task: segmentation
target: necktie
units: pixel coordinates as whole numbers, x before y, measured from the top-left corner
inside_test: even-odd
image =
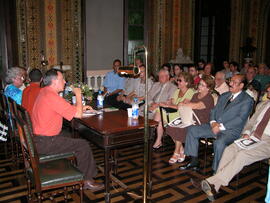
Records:
[[[257,126],[254,132],[254,136],[255,136],[260,139],[261,139],[261,137],[269,121],[270,117],[270,106],[267,111],[265,113],[262,119],[258,125]]]
[[[226,108],[233,100],[233,95],[231,95],[226,104],[224,108],[225,110]]]

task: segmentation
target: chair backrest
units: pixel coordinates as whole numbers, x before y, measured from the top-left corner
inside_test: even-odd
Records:
[[[39,172],[39,157],[34,144],[33,138],[29,130],[27,123],[23,121],[20,117],[16,117],[16,122],[20,139],[22,151],[23,156],[26,170],[30,170],[34,177],[35,183],[36,192],[42,191],[41,190],[41,186]]]
[[[6,97],[2,91],[0,91],[0,106],[1,112],[5,114],[7,117],[8,111],[7,102],[7,98]]]
[[[23,120],[25,121],[29,128],[30,133],[33,137],[33,131],[31,118],[28,112],[25,108],[18,104],[16,104],[17,113],[17,117],[18,116]]]

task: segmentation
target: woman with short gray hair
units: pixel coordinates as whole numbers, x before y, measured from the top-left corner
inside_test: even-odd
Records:
[[[22,97],[22,90],[19,89],[23,84],[25,80],[25,71],[23,68],[17,67],[10,67],[12,68],[8,69],[6,75],[5,80],[8,85],[6,87],[4,92],[5,96],[12,98],[16,103],[21,105]]]

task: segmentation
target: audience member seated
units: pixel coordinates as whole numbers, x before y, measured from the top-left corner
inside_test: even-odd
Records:
[[[113,71],[110,72],[106,74],[104,81],[104,90],[103,94],[105,97],[105,98],[104,102],[110,105],[112,105],[114,106],[117,101],[116,102],[116,97],[123,91],[125,83],[125,79],[124,77],[120,77],[118,73],[117,74],[118,69],[121,65],[121,61],[119,59],[115,59],[113,63]]]
[[[199,73],[197,67],[195,65],[191,65],[190,67],[189,65],[188,71],[190,75],[192,75],[194,82],[195,88],[197,88],[197,86],[199,83],[201,78],[199,77]]]
[[[260,82],[255,79],[256,73],[256,72],[255,68],[251,66],[252,67],[248,67],[246,71],[246,77],[247,81],[248,85],[247,83],[248,87],[250,84],[253,88],[254,89],[259,92],[261,91],[261,86]]]
[[[215,78],[215,89],[219,94],[220,95],[224,93],[229,91],[229,87],[227,83],[226,84],[225,73],[221,71],[220,71],[216,73]]]
[[[73,91],[76,97],[76,105],[74,106],[70,104],[57,94],[64,90],[65,82],[62,72],[59,70],[51,69],[45,73],[43,81],[45,87],[41,89],[33,108],[32,115],[33,131],[35,135],[34,140],[38,154],[46,154],[46,155],[70,152],[74,152],[77,159],[78,168],[84,175],[85,180],[84,183],[84,189],[88,189],[95,190],[100,189],[104,186],[95,182],[93,178],[97,174],[95,161],[90,147],[87,141],[80,139],[75,139],[67,137],[61,135],[62,123],[64,118],[70,121],[73,118],[81,118],[83,110],[92,109],[88,106],[82,106],[81,89],[79,88],[73,88]]]
[[[127,104],[131,105],[133,102],[135,97],[138,98],[139,102],[143,102],[145,98],[145,83],[146,79],[145,70],[145,65],[142,65],[138,68],[140,68],[140,73],[139,78],[134,78],[133,82],[130,84],[129,93],[130,94],[120,95],[117,97],[117,101],[126,103]],[[150,90],[153,84],[152,80],[149,77],[148,79],[148,91]],[[130,107],[129,105],[128,107]]]
[[[214,81],[212,77],[210,76],[204,75],[201,80],[198,87],[198,93],[194,94],[190,102],[188,102],[184,101],[178,104],[178,106],[189,106],[192,110],[193,108],[194,112],[197,116],[201,123],[201,124],[208,123],[209,121],[210,115],[210,111],[214,106],[214,101],[211,92],[213,90],[214,86]],[[169,136],[171,136],[175,143],[175,148],[173,156],[170,158],[169,163],[172,164],[179,162],[183,162],[185,158],[183,146],[182,145],[185,141],[187,129],[189,127],[182,128],[172,127],[168,126],[170,127],[167,127],[166,132]],[[194,124],[198,126],[198,123]]]
[[[268,71],[269,69],[266,65],[266,64],[261,63],[260,65],[259,63],[258,72],[255,78],[255,79],[260,82],[261,86],[261,90],[264,90],[267,84],[270,83],[270,75],[268,75]]]
[[[212,77],[213,78],[214,78],[212,74],[214,68],[212,63],[207,63],[204,68],[204,73],[202,74],[207,75],[208,75]]]
[[[173,75],[171,79],[169,80],[172,82],[178,83],[177,82],[177,80],[181,72],[183,72],[183,68],[178,64],[174,64],[173,67]]]
[[[190,169],[197,170],[199,166],[198,156],[199,138],[215,138],[214,144],[214,158],[212,166],[212,170],[216,171],[223,152],[226,146],[230,145],[234,140],[238,139],[245,124],[252,110],[253,104],[253,100],[243,89],[245,85],[245,79],[244,75],[237,74],[232,77],[229,86],[229,92],[223,94],[219,97],[217,105],[212,109],[210,116],[210,123],[197,126],[192,126],[188,128],[188,130],[185,142],[185,155],[191,157],[191,161],[184,166],[180,167],[181,170]]]
[[[171,98],[177,87],[169,81],[169,73],[167,70],[161,69],[159,72],[158,76],[159,82],[154,83],[151,89],[149,90],[148,95],[149,115],[149,119],[153,119],[154,114],[159,107],[159,106],[161,102],[165,102],[170,98]],[[143,114],[144,105],[140,107],[140,115],[142,116]]]
[[[228,79],[237,74],[239,74],[238,70],[239,68],[239,64],[236,62],[232,61],[231,63],[230,61],[230,72],[226,74],[226,79]]]
[[[5,80],[8,85],[5,88],[4,92],[5,96],[12,98],[17,104],[21,105],[22,99],[22,90],[19,88],[24,84],[25,78],[25,71],[23,68],[19,67],[12,67],[8,69],[6,75]]]
[[[225,60],[224,60],[222,65],[223,65],[222,73],[223,71],[226,77],[227,73],[228,75],[230,71],[230,66],[229,61]]]
[[[40,70],[35,68],[36,69],[31,70],[29,74],[30,84],[30,85],[23,90],[22,99],[22,106],[28,111],[31,116],[34,104],[39,93],[41,88],[40,87],[40,83],[42,79],[42,74]]]
[[[161,69],[167,70],[169,72],[170,78],[173,77],[173,71],[171,67],[171,64],[170,63],[166,63],[162,65]]]
[[[270,83],[266,85],[266,89],[264,95],[262,97],[262,101],[266,101],[269,100],[268,94],[270,94]]]
[[[183,72],[180,75],[177,80],[178,88],[174,93],[170,99],[165,102],[161,102],[159,106],[172,108],[177,109],[178,109],[178,104],[181,102],[186,102],[190,101],[195,92],[193,88],[193,79],[192,77],[189,73]],[[159,123],[157,129],[157,138],[153,146],[156,149],[161,147],[162,145],[163,128],[161,118],[161,112],[157,110],[154,116],[154,120],[158,122]],[[170,121],[180,116],[178,110],[177,112],[169,114],[169,119]],[[167,117],[164,114],[163,118]]]
[[[250,120],[246,124],[242,132],[242,138],[250,139],[251,136],[253,136],[260,140],[258,144],[254,144],[253,148],[247,149],[241,149],[238,145],[234,143],[230,145],[225,149],[219,164],[216,174],[202,181],[192,180],[195,187],[200,186],[199,188],[207,194],[209,200],[214,201],[214,193],[219,191],[221,186],[227,186],[234,176],[240,172],[244,167],[258,161],[270,158],[270,124],[269,120],[270,116],[270,100],[262,102],[258,105],[254,114]],[[270,90],[267,95],[268,99],[270,99]]]
[[[256,103],[257,101],[261,91],[261,84],[255,79],[254,79],[256,75],[256,71],[254,67],[250,66],[252,67],[248,67],[246,71],[247,87],[246,86],[247,90],[247,93],[253,98]]]
[[[241,74],[246,74],[249,67],[251,67],[251,64],[249,62],[245,62],[243,65],[243,66],[240,71]],[[255,70],[255,72],[256,72],[256,71]]]
[[[197,63],[197,69],[199,73],[197,74],[199,75],[204,73],[204,68],[206,64],[205,60],[204,59],[200,59]]]

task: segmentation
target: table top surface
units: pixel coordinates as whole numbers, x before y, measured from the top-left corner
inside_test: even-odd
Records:
[[[144,118],[140,117],[137,119],[128,118],[127,113],[126,111],[122,110],[117,110],[119,111],[107,112],[103,112],[102,114],[85,117],[78,119],[78,120],[86,126],[102,134],[107,135],[121,132],[133,130],[144,129]],[[157,122],[153,120],[149,120],[149,125],[150,127],[154,127],[158,125],[158,123]]]

